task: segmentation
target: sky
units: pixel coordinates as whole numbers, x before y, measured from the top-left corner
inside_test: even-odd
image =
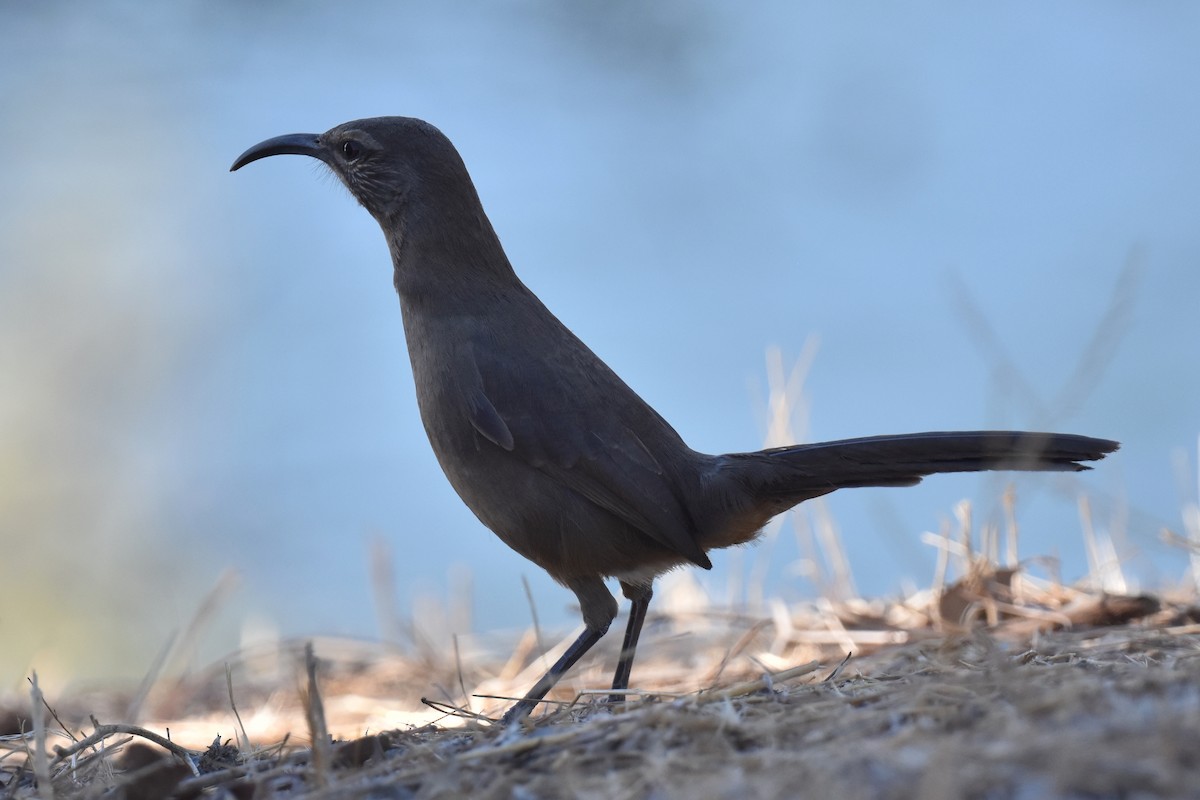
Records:
[[[198,657],[216,657],[262,635],[396,638],[398,618],[459,632],[524,628],[530,621],[525,579],[543,625],[565,631],[575,624],[574,598],[484,530],[441,476],[418,418],[386,246],[376,224],[314,160],[272,158],[230,175],[232,159],[258,140],[382,114],[424,117],[456,142],[518,275],[698,450],[726,453],[763,447],[772,349],[785,371],[809,357],[794,435],[812,441],[883,433],[976,428],[1054,429],[1122,440],[1122,451],[1083,476],[935,476],[916,488],[844,491],[827,499],[860,593],[887,597],[930,582],[936,553],[920,536],[953,523],[956,504],[969,498],[977,525],[1001,518],[1000,494],[1015,486],[1023,557],[1053,555],[1066,582],[1088,574],[1078,507],[1085,497],[1095,526],[1112,537],[1133,589],[1178,585],[1189,565],[1185,553],[1160,541],[1196,500],[1200,394],[1200,59],[1200,7],[1187,3],[821,3],[617,2],[155,4],[110,1],[84,5],[4,4],[0,16],[0,356],[0,580],[26,602],[1,618],[0,688],[19,686],[30,668],[63,680],[137,674],[206,607]],[[713,572],[697,576],[712,597],[751,600],[746,585],[794,603],[818,594],[789,526],[770,545],[716,556]]]

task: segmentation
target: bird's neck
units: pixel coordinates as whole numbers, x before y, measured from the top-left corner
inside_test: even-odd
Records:
[[[383,226],[393,261],[395,287],[406,307],[436,309],[444,305],[460,313],[520,284],[489,221],[481,210],[462,209],[457,213],[443,214],[433,218],[391,220]]]

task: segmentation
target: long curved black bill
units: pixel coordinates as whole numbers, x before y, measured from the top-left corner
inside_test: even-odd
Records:
[[[327,150],[319,143],[319,134],[290,134],[272,138],[254,145],[237,158],[229,170],[234,171],[254,161],[274,155],[289,154],[305,155],[325,161],[327,157]]]

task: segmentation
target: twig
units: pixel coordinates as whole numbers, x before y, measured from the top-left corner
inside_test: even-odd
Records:
[[[465,688],[458,634],[452,634],[452,641],[454,652],[456,672],[462,696],[469,705],[470,697]]]
[[[853,654],[852,652],[847,652],[843,659],[822,682],[827,683],[832,683],[841,673],[850,660]]]
[[[545,661],[545,647],[543,641],[536,605],[533,596],[530,584],[526,575],[522,574],[521,578],[524,591],[529,607],[538,652],[542,654],[541,658]]]
[[[237,584],[239,577],[235,570],[226,569],[218,577],[196,608],[182,632],[171,636],[157,655],[147,672],[124,713],[128,719],[139,719],[144,706],[149,702],[153,706],[155,696],[161,696],[165,690],[159,682],[172,665],[186,665],[180,674],[174,677],[172,685],[177,687],[183,680],[183,676],[187,671],[186,667],[198,647],[202,631],[214,617],[227,596]]]
[[[385,642],[399,644],[401,625],[395,607],[396,585],[391,550],[387,541],[378,535],[371,538],[369,549],[369,578],[381,635]]]
[[[1010,482],[1006,487],[1002,497],[1005,521],[1006,537],[1006,560],[1003,566],[1010,567],[1016,567],[1019,563],[1019,535],[1020,531],[1016,515],[1016,493],[1014,485]]]
[[[168,637],[155,656],[126,708],[124,716],[128,719],[138,719],[147,699],[157,684],[162,674],[168,659],[174,651],[178,637],[178,632],[173,632]]]
[[[78,739],[71,731],[61,719],[54,708],[50,706],[43,694],[42,701],[44,707],[50,714],[65,734],[74,741],[78,741]],[[31,684],[33,679],[30,679]]]
[[[169,739],[139,726],[122,723],[99,725],[93,717],[94,732],[83,739],[77,740],[69,747],[55,747],[56,756],[50,767],[56,766],[80,752],[97,744],[109,736],[120,733],[138,736],[154,743],[174,754],[192,770],[193,774],[199,774],[194,762],[192,753]]]
[[[485,715],[472,711],[468,708],[438,701],[432,700],[422,696],[421,703],[446,716],[490,722],[492,719]],[[491,696],[483,695],[473,695],[476,697],[487,699]]]
[[[727,649],[716,669],[704,679],[704,683],[713,683],[718,680],[731,661],[744,650],[764,627],[772,623],[768,620],[762,620],[752,624],[731,648]]]

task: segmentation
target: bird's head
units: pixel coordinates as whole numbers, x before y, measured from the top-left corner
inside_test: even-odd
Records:
[[[347,122],[321,134],[291,134],[268,139],[248,149],[232,165],[231,172],[264,157],[285,154],[307,155],[325,163],[364,207],[382,223],[399,219],[405,212],[417,209],[443,215],[454,210],[445,206],[477,204],[477,197],[461,158],[452,144],[437,128],[419,119],[404,117],[381,117]]]

